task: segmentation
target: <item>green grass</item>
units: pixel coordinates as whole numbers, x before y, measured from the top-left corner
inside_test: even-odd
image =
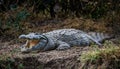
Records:
[[[110,57],[114,58],[118,58],[116,57],[120,55],[119,54],[120,50],[119,52],[120,48],[119,46],[117,46],[111,42],[108,41],[104,43],[103,48],[98,48],[96,45],[94,49],[94,46],[93,49],[89,51],[84,51],[81,55],[79,59],[80,61],[84,62],[91,61],[95,61],[101,59],[99,58],[105,59],[109,59]]]

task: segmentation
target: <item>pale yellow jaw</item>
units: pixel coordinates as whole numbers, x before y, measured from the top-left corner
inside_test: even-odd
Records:
[[[41,40],[27,40],[26,44],[26,48],[32,48],[32,47],[37,45],[40,41]]]

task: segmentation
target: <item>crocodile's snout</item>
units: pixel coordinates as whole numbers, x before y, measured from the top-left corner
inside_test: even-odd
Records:
[[[19,39],[24,38],[22,39],[26,38],[26,35],[21,35],[20,34]]]
[[[30,33],[26,35],[24,34],[20,35],[19,38],[22,39],[32,39],[30,40],[35,39],[40,39],[41,37],[41,35],[37,35],[36,33]]]

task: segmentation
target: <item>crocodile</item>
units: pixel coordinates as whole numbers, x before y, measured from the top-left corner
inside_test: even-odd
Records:
[[[21,52],[25,53],[27,52],[38,51],[42,51],[55,50],[53,49],[59,50],[63,50],[68,49],[73,46],[88,46],[92,43],[94,43],[100,46],[103,44],[101,42],[112,37],[112,36],[107,34],[94,32],[85,32],[80,30],[74,29],[57,29],[59,30],[55,30],[45,33],[35,33],[23,34],[18,37],[21,39],[27,39],[26,43],[24,45],[20,46]]]

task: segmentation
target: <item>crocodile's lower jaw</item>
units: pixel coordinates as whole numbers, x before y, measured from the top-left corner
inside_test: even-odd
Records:
[[[40,41],[41,40],[28,40],[26,41],[27,45],[26,43],[26,48],[32,48],[32,47],[37,45]]]

